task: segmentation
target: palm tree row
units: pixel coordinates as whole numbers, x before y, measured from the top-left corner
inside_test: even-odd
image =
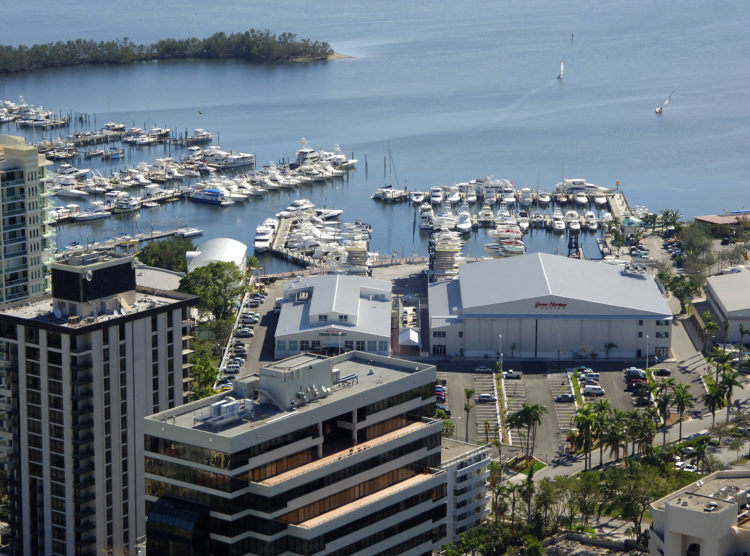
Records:
[[[517,429],[525,438],[525,456],[527,462],[533,457],[537,427],[541,424],[543,415],[548,412],[546,408],[539,404],[531,404],[524,402],[520,410],[510,415],[508,419],[508,427]]]

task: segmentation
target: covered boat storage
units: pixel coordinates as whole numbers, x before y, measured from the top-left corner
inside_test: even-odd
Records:
[[[457,279],[431,284],[428,291],[431,355],[437,357],[497,358],[501,350],[505,358],[549,360],[574,359],[631,359],[643,357],[648,353],[652,361],[670,358],[672,314],[658,286],[648,270],[644,268],[581,260],[541,253],[463,264]]]

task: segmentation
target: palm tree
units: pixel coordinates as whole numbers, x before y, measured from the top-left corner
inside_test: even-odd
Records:
[[[605,398],[601,398],[595,403],[594,408],[596,417],[593,423],[593,432],[595,437],[599,443],[600,451],[600,468],[603,464],[603,457],[604,437],[608,428],[611,408],[610,407],[609,400]]]
[[[466,413],[466,441],[468,444],[470,414],[471,410],[474,406],[472,403],[475,393],[475,389],[464,388],[464,391],[466,400],[464,406],[464,410]]]
[[[526,444],[525,453],[526,461],[533,457],[536,431],[539,424],[541,425],[542,417],[547,411],[546,407],[539,404],[531,404],[524,402],[520,410],[512,414],[509,418],[509,424],[515,428],[519,429],[526,428]]]
[[[614,457],[615,461],[619,461],[620,451],[627,439],[627,433],[625,412],[617,409],[613,409],[611,417],[608,422],[608,426],[604,436],[604,442],[608,445],[610,452]]]
[[[657,395],[667,392],[674,391],[677,385],[675,377],[669,377],[658,382],[656,389]]]
[[[719,375],[720,371],[728,368],[728,363],[732,356],[717,348],[714,347],[710,356],[709,360],[713,361],[716,367],[715,374],[715,380],[717,384],[719,381]]]
[[[640,419],[637,437],[638,449],[638,454],[650,454],[653,448],[653,441],[656,434],[656,426],[649,412],[635,412],[639,415]]]
[[[674,393],[674,405],[680,417],[679,432],[679,440],[682,440],[682,431],[683,417],[686,410],[694,407],[693,396],[689,393],[687,385],[683,384],[679,384],[675,386]]]
[[[722,322],[722,326],[724,334],[724,340],[722,348],[723,352],[726,353],[726,348],[728,337],[728,333],[730,326],[730,324],[728,320],[726,320]]]
[[[733,394],[733,388],[742,386],[738,373],[731,369],[725,369],[722,373],[719,385],[724,391],[727,408],[726,423],[729,421],[729,416]]]
[[[671,413],[670,409],[673,401],[673,397],[671,393],[665,390],[658,395],[656,399],[656,407],[663,423],[662,427],[663,437],[663,444],[666,444],[666,439],[667,421]]]
[[[596,416],[590,405],[588,404],[577,410],[574,421],[579,432],[578,438],[584,451],[584,470],[590,469],[590,455],[592,443],[592,432]]]
[[[702,396],[703,400],[706,406],[712,414],[712,428],[715,424],[715,414],[717,409],[721,409],[723,407],[725,400],[725,394],[722,388],[717,384],[712,384],[708,386],[708,392]]]
[[[618,347],[616,344],[612,342],[608,342],[604,344],[605,356],[608,360],[609,356],[609,352],[613,349]]]
[[[488,466],[489,475],[488,482],[490,489],[492,498],[491,502],[495,525],[497,525],[500,514],[505,512],[501,510],[501,501],[504,495],[505,490],[502,484],[502,464],[495,461],[491,461]]]
[[[703,349],[704,353],[707,353],[709,349],[709,341],[718,328],[718,324],[716,323],[712,314],[708,311],[704,311],[702,314],[704,325],[704,344]]]

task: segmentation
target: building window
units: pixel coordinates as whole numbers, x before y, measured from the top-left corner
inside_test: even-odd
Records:
[[[311,344],[311,349],[314,351],[320,350],[321,346],[320,341],[318,340],[313,340]]]
[[[357,340],[356,343],[356,350],[361,351],[365,351],[365,341],[363,340]]]
[[[388,351],[388,342],[386,341],[379,341],[379,352],[384,353]]]
[[[643,333],[644,332],[640,331],[638,333],[638,338],[643,338]]]
[[[338,320],[341,321],[348,321],[348,315],[340,315],[342,314],[338,315]]]
[[[643,320],[639,320],[638,323],[639,326],[643,326],[643,322],[644,322]]]
[[[458,333],[458,337],[461,338],[463,337],[463,331],[459,331]]]
[[[669,332],[656,332],[656,338],[668,338],[669,336]]]
[[[318,320],[321,321],[327,321],[328,319],[328,315],[324,315],[322,314],[318,316]]]
[[[286,340],[277,340],[276,343],[276,350],[279,351],[286,351]]]
[[[301,340],[300,343],[300,351],[308,351],[310,348],[310,341],[306,340]]]
[[[354,342],[351,340],[346,340],[344,343],[344,350],[346,351],[350,351],[354,349]]]
[[[444,345],[433,345],[432,348],[432,352],[433,356],[445,356],[446,354],[446,346]]]
[[[299,351],[298,350],[298,341],[296,340],[289,340],[288,345],[290,346],[289,347],[288,351],[293,352]]]
[[[445,338],[446,336],[446,331],[433,331],[432,336],[435,338]]]
[[[376,352],[377,348],[376,350],[377,342],[375,341],[367,341],[367,351],[370,352]]]

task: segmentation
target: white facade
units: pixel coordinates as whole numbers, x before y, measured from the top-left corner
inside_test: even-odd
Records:
[[[0,303],[6,303],[43,294],[49,291],[48,265],[51,261],[51,253],[55,246],[53,239],[55,233],[47,216],[47,194],[45,182],[41,181],[44,176],[44,169],[49,163],[35,148],[28,145],[19,137],[0,135],[0,188],[1,196],[0,236]]]
[[[730,325],[727,334],[727,343],[740,343],[740,324],[746,329],[750,330],[750,289],[750,271],[741,272],[709,277],[705,288],[707,301],[708,301],[719,325],[716,335],[724,342],[722,322],[728,321]],[[744,343],[750,342],[750,338],[745,334]]]
[[[373,554],[386,550],[401,554],[424,554],[440,547],[446,537],[446,472],[439,469],[441,457],[441,422],[427,417],[434,413],[435,367],[354,351],[331,359],[304,355],[281,361],[261,370],[259,377],[238,382],[230,395],[220,395],[145,418],[147,470],[146,499],[150,507],[147,547],[168,555],[169,527],[164,527],[158,510],[160,501],[168,497],[176,507],[186,503],[212,518],[211,532],[184,544],[201,547],[204,553],[283,554]],[[231,404],[225,414],[221,414],[222,404]]]
[[[575,358],[640,358],[648,354],[654,360],[670,357],[672,314],[653,279],[640,273],[631,273],[618,266],[537,253],[506,259],[498,259],[462,265],[458,280],[433,284],[428,289],[431,351],[433,356],[446,356],[480,358],[487,357],[496,358],[501,350],[507,357],[551,360]]]
[[[391,347],[391,317],[392,299],[390,282],[357,276],[341,275],[325,275],[299,279],[286,283],[275,334],[275,355],[277,359],[309,351],[333,353],[355,350],[389,356]]]
[[[143,416],[187,402],[188,371],[187,358],[188,323],[187,312],[195,299],[181,294],[167,295],[138,290],[98,299],[83,299],[63,311],[64,302],[45,295],[32,303],[7,305],[0,309],[0,347],[2,384],[13,393],[7,404],[15,410],[2,416],[12,435],[8,456],[13,542],[18,553],[66,555],[101,554],[136,554],[136,540],[145,534],[143,434]],[[135,283],[131,257],[106,261],[77,265],[55,264],[55,268],[75,277],[79,269],[88,285],[98,288],[98,272],[110,272],[125,279],[129,270]],[[111,299],[119,299],[116,312],[111,306]],[[101,280],[112,282],[109,274]],[[100,313],[98,307],[110,307]]]
[[[447,487],[448,526],[445,543],[456,543],[460,534],[479,526],[486,519],[490,512],[489,503],[490,497],[487,486],[489,475],[490,449],[488,445],[478,446],[451,439],[442,438],[443,456],[441,467],[446,471]]]
[[[750,474],[746,470],[717,472],[679,490],[651,504],[650,511],[652,522],[649,545],[651,556],[742,556],[750,552],[750,516],[748,512],[748,489],[750,485]]]

